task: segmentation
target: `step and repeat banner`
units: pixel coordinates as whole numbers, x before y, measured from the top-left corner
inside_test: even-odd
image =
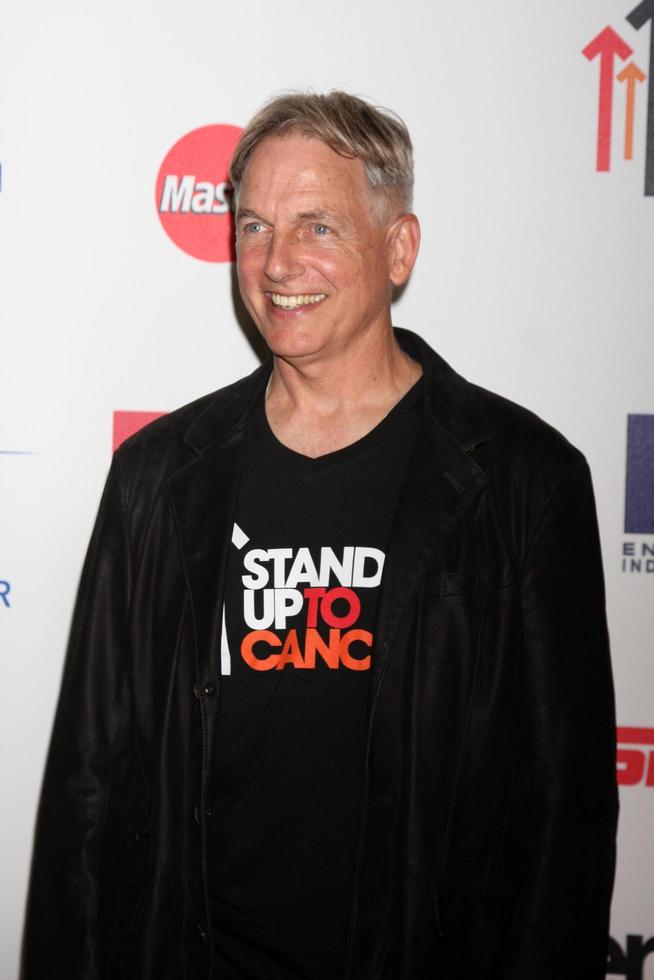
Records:
[[[423,247],[413,279],[394,308],[394,322],[419,332],[463,375],[535,410],[585,452],[593,470],[602,536],[618,706],[621,813],[619,856],[607,976],[654,980],[654,41],[654,3],[617,0],[455,2],[335,0],[319,9],[298,0],[221,5],[204,0],[127,2],[7,0],[0,14],[0,317],[0,658],[0,780],[4,798],[0,812],[0,980],[16,980],[34,817],[78,577],[113,447],[149,420],[253,370],[260,351],[236,291],[227,167],[240,130],[265,98],[282,90],[343,88],[397,110],[411,129],[416,155],[416,209],[423,227]]]

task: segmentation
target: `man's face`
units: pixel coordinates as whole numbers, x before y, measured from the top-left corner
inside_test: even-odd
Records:
[[[255,150],[247,164],[236,213],[236,245],[239,286],[246,307],[273,353],[285,359],[302,358],[303,363],[340,355],[368,331],[390,326],[390,300],[392,284],[399,280],[393,264],[392,228],[375,220],[374,204],[361,160],[344,158],[320,141],[297,135],[266,138]]]

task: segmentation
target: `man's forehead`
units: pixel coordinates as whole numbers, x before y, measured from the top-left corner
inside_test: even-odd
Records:
[[[268,190],[284,196],[330,196],[348,191],[356,194],[366,182],[364,166],[360,160],[338,154],[326,144],[314,138],[293,134],[286,136],[266,137],[255,149],[245,168],[241,196]]]

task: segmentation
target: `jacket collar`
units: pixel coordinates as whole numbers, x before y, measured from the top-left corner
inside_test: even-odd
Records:
[[[201,454],[212,447],[220,444],[244,431],[251,411],[259,396],[264,390],[272,371],[272,358],[268,357],[262,364],[249,375],[209,396],[204,411],[197,415],[184,435],[184,440],[196,453]]]
[[[406,329],[394,328],[400,347],[422,363],[424,375],[425,413],[433,418],[462,449],[469,451],[492,435],[494,431],[483,410],[476,388],[456,372],[418,335]],[[207,407],[194,420],[185,434],[185,441],[198,455],[244,430],[252,407],[266,386],[272,370],[272,358],[268,357],[263,364],[246,377],[216,393],[208,399]]]
[[[476,387],[463,378],[418,335],[405,329],[395,328],[395,333],[401,347],[420,362],[423,368],[425,392],[425,412],[435,420],[464,450],[469,451],[492,435],[493,430],[482,407]]]

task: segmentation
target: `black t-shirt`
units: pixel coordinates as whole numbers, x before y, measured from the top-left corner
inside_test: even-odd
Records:
[[[370,434],[342,450],[312,460],[284,447],[269,429],[262,398],[249,429],[227,573],[219,713],[217,728],[210,847],[212,875],[211,896],[217,979],[229,980],[341,980],[343,970],[362,797],[368,685],[377,597],[392,519],[419,424],[422,385],[419,381]]]

